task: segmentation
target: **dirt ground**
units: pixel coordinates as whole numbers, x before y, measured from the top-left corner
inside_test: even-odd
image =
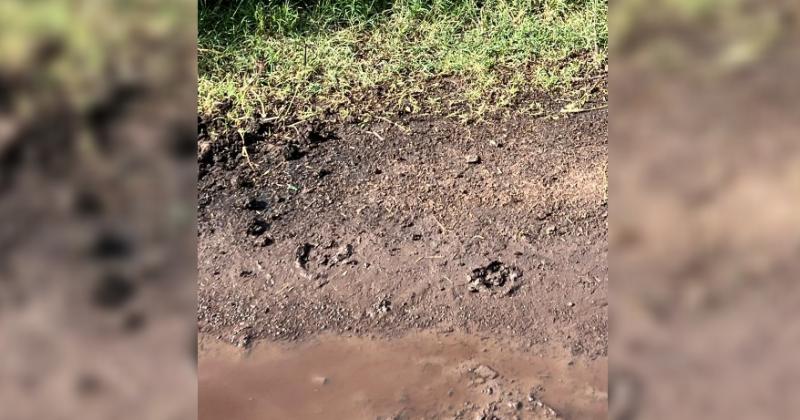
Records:
[[[559,348],[570,361],[606,360],[608,343],[607,186],[607,109],[576,114],[539,117],[516,114],[475,125],[417,115],[396,121],[376,119],[371,122],[314,122],[279,131],[267,121],[253,121],[245,132],[226,133],[213,117],[199,119],[198,245],[199,295],[198,321],[202,338],[248,348],[254,343],[304,342],[324,335],[394,339],[419,331],[507,340],[533,354],[543,348]]]

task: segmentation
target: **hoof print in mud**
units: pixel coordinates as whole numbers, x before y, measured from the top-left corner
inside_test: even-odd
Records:
[[[483,289],[495,291],[507,288],[505,291],[507,295],[513,295],[519,287],[516,281],[522,277],[522,272],[519,268],[512,266],[508,266],[499,261],[491,261],[488,265],[474,269],[469,275],[469,281],[468,285],[470,292],[478,293]]]

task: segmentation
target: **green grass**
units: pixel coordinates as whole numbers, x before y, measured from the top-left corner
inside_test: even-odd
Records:
[[[234,1],[201,1],[199,16],[199,112],[209,113],[220,100],[231,99],[234,106],[227,116],[233,123],[255,113],[281,120],[297,120],[332,112],[341,116],[379,112],[434,112],[479,115],[505,107],[527,92],[548,91],[569,96],[572,78],[601,71],[607,60],[607,0],[385,0],[322,0],[312,3],[242,0]]]

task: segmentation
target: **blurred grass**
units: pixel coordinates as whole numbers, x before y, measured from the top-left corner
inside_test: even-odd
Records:
[[[141,83],[162,77],[174,68],[175,55],[158,55],[153,52],[161,49],[165,40],[176,43],[186,41],[185,35],[194,32],[194,4],[187,0],[158,1],[154,0],[76,0],[72,1],[50,0],[25,1],[21,0],[0,1],[0,80],[4,85],[0,96],[14,96],[7,107],[35,112],[33,102],[42,103],[57,97],[58,103],[80,113],[104,101],[109,91],[123,83]]]
[[[199,4],[199,113],[211,113],[218,102],[229,99],[233,105],[227,116],[231,121],[244,120],[254,113],[279,119],[299,119],[326,113],[412,112],[416,111],[455,112],[478,115],[507,106],[523,94],[543,90],[569,95],[572,79],[601,71],[606,64],[608,43],[607,0],[377,0],[322,0],[312,3],[243,0],[226,2],[205,0]]]
[[[759,6],[745,0],[622,0],[617,3],[608,18],[614,29],[613,52],[617,57],[628,59],[632,58],[656,71],[701,74],[713,78],[755,65],[790,32],[796,28],[797,5],[790,2],[782,4],[778,1],[768,0]]]

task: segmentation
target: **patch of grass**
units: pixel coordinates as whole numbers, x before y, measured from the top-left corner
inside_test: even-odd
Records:
[[[378,0],[316,0],[312,3],[246,0],[228,1],[201,1],[199,17],[199,113],[210,113],[218,102],[229,98],[233,106],[227,117],[235,122],[256,113],[280,120],[296,120],[332,112],[341,115],[381,112],[435,112],[479,115],[506,106],[524,94],[541,89],[567,95],[573,78],[601,71],[607,60],[607,0]]]

